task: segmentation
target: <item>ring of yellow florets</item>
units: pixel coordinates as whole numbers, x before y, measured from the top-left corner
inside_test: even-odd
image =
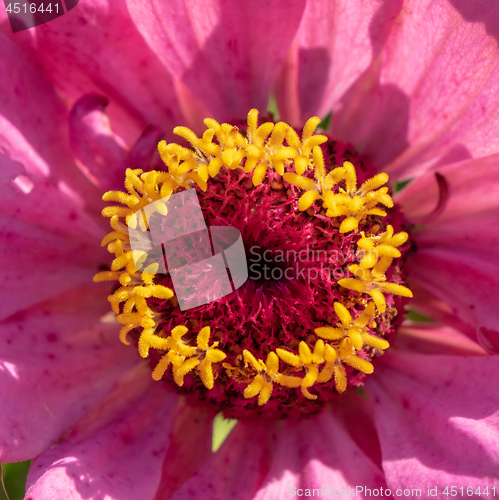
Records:
[[[146,359],[151,348],[163,353],[151,376],[158,381],[170,367],[176,384],[182,386],[187,373],[199,377],[207,390],[214,387],[213,367],[226,360],[226,353],[217,348],[218,342],[210,343],[210,326],[199,330],[195,344],[182,340],[188,329],[182,325],[176,326],[166,338],[155,333],[162,316],[150,308],[146,299],[152,298],[177,301],[172,289],[154,283],[158,265],[149,265],[141,273],[135,265],[145,261],[148,254],[134,255],[130,246],[128,227],[147,230],[147,224],[140,216],[140,209],[154,203],[155,210],[162,214],[165,208],[160,200],[180,189],[186,189],[195,184],[205,192],[209,178],[217,176],[221,168],[251,173],[254,187],[263,182],[269,169],[273,169],[287,182],[304,192],[298,200],[298,210],[306,211],[319,199],[329,218],[342,218],[339,233],[357,232],[368,216],[386,217],[386,213],[382,206],[392,208],[393,202],[385,185],[389,177],[383,173],[377,174],[358,187],[355,167],[348,161],[326,173],[321,145],[327,141],[327,136],[313,135],[321,119],[314,117],[307,121],[300,138],[294,129],[284,122],[257,124],[258,112],[252,109],[248,115],[247,132],[244,136],[237,127],[210,119],[205,120],[207,129],[201,138],[185,127],[177,127],[173,132],[190,142],[192,149],[161,141],[157,148],[167,168],[167,172],[127,170],[125,184],[126,192],[110,191],[104,195],[103,200],[123,204],[103,209],[103,215],[110,218],[112,230],[101,242],[115,255],[110,271],[98,272],[94,281],[118,280],[121,287],[108,298],[117,320],[121,325],[120,340],[127,345],[127,334],[132,330],[141,329],[138,347],[140,355]],[[308,400],[317,398],[309,391],[314,385],[328,382],[333,379],[338,393],[344,392],[347,386],[346,365],[367,374],[373,373],[373,364],[357,354],[367,346],[382,351],[390,347],[387,341],[368,332],[376,325],[375,319],[386,310],[385,294],[412,297],[411,291],[400,284],[387,282],[386,274],[394,259],[402,256],[397,247],[404,244],[409,236],[404,232],[395,233],[389,224],[384,232],[371,231],[368,237],[361,231],[357,246],[363,258],[349,268],[354,277],[339,280],[338,284],[344,288],[369,295],[363,312],[354,319],[347,306],[338,301],[331,305],[338,320],[335,326],[328,325],[315,329],[316,338],[312,348],[302,340],[295,352],[283,347],[270,351],[265,361],[257,358],[248,350],[243,351],[244,367],[223,363],[228,376],[248,381],[243,396],[248,399],[258,396],[258,405],[264,405],[270,400],[274,383],[292,390],[299,389]],[[289,375],[293,368],[304,376]],[[285,172],[285,166],[294,166],[294,172]]]

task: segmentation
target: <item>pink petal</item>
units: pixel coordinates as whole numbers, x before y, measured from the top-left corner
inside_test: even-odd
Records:
[[[153,383],[148,372],[143,372],[133,380],[123,380],[120,386],[105,400],[66,434],[57,443],[34,460],[29,473],[27,496],[33,500],[105,498],[111,500],[152,500],[159,485],[162,464],[170,442],[174,419],[177,396],[166,391],[164,384]]]
[[[60,191],[47,181],[28,174],[22,166],[0,155],[0,259],[5,263],[0,273],[0,284],[5,292],[0,303],[0,318],[4,318],[14,313],[62,292],[91,282],[100,265],[110,261],[107,252],[100,248],[100,240],[105,231],[83,212],[77,200]]]
[[[362,460],[366,460],[372,465],[374,465],[376,470],[382,473],[381,464],[381,451],[377,435],[372,418],[369,405],[365,399],[365,394],[358,390],[354,389],[343,394],[334,408],[333,412],[348,435],[355,445],[365,456]]]
[[[202,467],[178,490],[171,496],[171,500],[184,500],[204,498],[208,498],[212,500],[249,499],[253,498],[267,475],[270,465],[272,447],[275,439],[275,423],[259,422],[251,423],[239,422],[218,451],[212,455],[210,460]]]
[[[79,99],[74,105],[70,113],[69,124],[71,146],[75,157],[78,161],[80,167],[88,178],[97,186],[106,191],[113,189],[118,189],[122,187],[126,169],[133,165],[129,163],[126,150],[120,140],[114,136],[105,112],[108,102],[107,98],[96,94],[87,94]]]
[[[182,115],[176,97],[174,84],[168,70],[163,67],[147,46],[130,17],[125,4],[117,0],[86,0],[69,14],[36,28],[37,55],[54,84],[63,90],[73,104],[82,94],[95,93],[105,95],[110,101],[108,112],[115,132],[131,145],[147,125],[154,124],[170,133],[173,127],[181,122]]]
[[[427,487],[438,488],[438,498],[448,498],[442,494],[445,487],[453,485],[459,486],[486,487],[499,486],[499,412],[499,393],[497,384],[493,382],[499,368],[499,358],[495,356],[434,356],[397,352],[388,352],[377,366],[375,373],[366,383],[366,392],[373,409],[373,414],[381,445],[384,471],[390,488],[423,488],[422,498],[431,498],[427,492]]]
[[[185,122],[186,127],[187,126],[197,133],[202,134],[205,130],[202,124],[205,118],[211,116],[211,113],[198,96],[197,96],[180,80],[176,77],[175,83],[179,104],[181,107]],[[175,141],[179,139],[176,136]]]
[[[410,278],[424,293],[428,292],[448,305],[459,320],[473,328],[472,338],[479,337],[483,346],[494,351],[499,351],[499,330],[497,326],[499,319],[495,298],[499,292],[499,238],[495,229],[499,221],[499,155],[467,161],[440,168],[441,173],[450,187],[451,195],[444,212],[438,219],[411,234],[419,251],[409,259],[408,266],[411,273]],[[428,174],[416,180],[403,190],[399,199],[405,212],[414,220],[428,212],[435,198],[434,175]],[[425,196],[433,201],[425,202]]]
[[[75,165],[69,145],[67,126],[67,111],[40,69],[25,53],[10,40],[0,33],[0,66],[3,70],[0,74],[2,92],[0,96],[0,152],[13,160],[23,163],[29,173],[48,178],[54,184],[59,183],[89,199],[99,196],[98,192],[88,181]]]
[[[253,106],[262,111],[266,111],[270,91],[299,23],[305,4],[303,0],[279,0],[271,2],[263,0],[244,1],[224,0],[213,1],[205,0],[191,4],[178,0],[168,2],[156,1],[127,1],[131,15],[147,43],[169,71],[189,88],[194,95],[199,98],[217,120],[243,119]]]
[[[326,487],[342,489],[354,488],[359,484],[374,487],[385,486],[382,472],[350,437],[349,432],[336,416],[325,410],[321,414],[299,422],[285,421],[282,426],[275,426],[270,422],[239,422],[219,451],[188,481],[172,496],[172,500],[206,497],[215,500],[235,498],[260,500],[280,498],[299,494],[299,489],[310,489]]]
[[[484,156],[499,151],[499,142],[496,138],[499,128],[496,96],[499,90],[499,52],[496,35],[499,24],[499,5],[493,0],[474,2],[436,0],[408,0],[404,5],[380,58],[345,97],[333,121],[334,135],[359,146],[360,150],[370,156],[380,168],[394,175],[407,177],[428,168],[438,160],[450,155],[454,161],[468,157]]]
[[[16,461],[28,459],[40,453],[93,408],[115,387],[117,380],[139,362],[135,350],[124,346],[117,339],[118,325],[101,323],[99,319],[109,308],[106,298],[107,291],[94,285],[59,296],[28,310],[19,313],[0,323],[1,362],[0,367],[0,398],[3,402],[0,417],[0,452],[2,461]]]
[[[497,220],[499,211],[499,155],[493,155],[438,167],[438,171],[445,179],[450,188],[451,195],[444,212],[430,227],[442,227],[449,222],[463,222],[472,220],[476,222]],[[417,221],[431,212],[434,208],[438,199],[438,187],[433,173],[428,173],[415,179],[396,196],[396,200],[401,206],[405,214],[411,219]]]
[[[357,0],[321,0],[312,2],[308,2],[286,64],[277,84],[276,91],[277,102],[283,119],[297,126],[302,126],[308,118],[315,115],[326,116],[350,86],[367,68],[378,55],[401,8],[401,2],[394,0],[384,2]]]
[[[357,485],[369,488],[386,487],[382,471],[370,460],[353,440],[345,426],[327,409],[317,415],[296,423],[285,421],[279,432],[279,438],[275,446],[272,466],[266,479],[255,498],[259,500],[269,500],[291,496],[351,496]],[[359,490],[358,497],[365,498]]]

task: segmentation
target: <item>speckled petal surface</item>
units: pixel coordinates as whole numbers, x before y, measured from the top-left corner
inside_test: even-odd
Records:
[[[480,487],[499,487],[499,412],[499,393],[497,384],[492,383],[499,368],[499,356],[454,356],[415,354],[408,352],[387,352],[376,368],[376,377],[369,378],[365,387],[368,400],[372,406],[373,416],[381,447],[383,468],[389,488],[424,488],[425,494],[428,487],[438,487],[438,498],[447,498],[443,493],[445,486],[450,485]]]

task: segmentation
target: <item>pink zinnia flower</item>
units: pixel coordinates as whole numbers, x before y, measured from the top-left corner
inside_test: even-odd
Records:
[[[339,496],[357,488],[359,498],[369,498],[366,488],[400,497],[421,488],[421,497],[499,495],[498,390],[494,377],[499,364],[498,253],[499,156],[497,94],[499,83],[499,7],[494,1],[313,1],[127,2],[88,1],[48,24],[13,35],[5,21],[0,37],[3,89],[0,99],[1,225],[2,248],[1,365],[0,459],[5,462],[34,458],[28,478],[27,499],[89,498],[130,499],[246,498],[271,499],[301,494]],[[93,284],[92,277],[110,267],[109,254],[99,246],[108,226],[101,216],[103,192],[122,189],[126,169],[167,170],[155,152],[161,138],[172,143],[174,126],[188,126],[200,135],[204,117],[241,125],[252,107],[264,113],[273,91],[282,120],[300,130],[311,116],[332,114],[327,146],[310,153],[316,168],[323,154],[327,172],[351,158],[361,183],[379,172],[388,172],[392,185],[413,179],[393,197],[397,205],[388,215],[397,232],[410,227],[412,247],[401,247],[402,263],[392,271],[396,286],[405,278],[414,295],[409,307],[435,322],[406,321],[394,335],[402,316],[401,302],[388,295],[387,304],[400,310],[393,322],[384,315],[376,333],[385,334],[393,346],[373,361],[374,374],[363,376],[379,349],[361,351],[346,373],[349,385],[363,385],[362,391],[343,388],[341,374],[328,381],[331,401],[312,416],[281,419],[283,407],[259,398],[275,360],[258,372],[256,357],[268,353],[263,340],[242,360],[264,380],[240,396],[216,388],[209,405],[194,402],[189,391],[211,396],[185,374],[186,399],[176,392],[182,373],[157,382],[135,349],[119,343],[119,328],[109,310],[110,283]],[[270,185],[257,201],[271,212],[284,185],[294,203],[311,191],[297,212],[301,217],[321,215],[327,197],[305,181],[279,174],[278,167],[268,173]],[[345,215],[323,233],[348,247],[361,241],[355,225],[376,243],[375,220],[359,217],[346,228]],[[352,299],[353,319],[336,306],[320,333],[327,340],[362,317],[353,297],[368,300],[364,288],[343,294]],[[214,406],[241,418],[216,454],[211,451]],[[291,381],[273,394],[292,409],[311,404],[317,385],[294,388]],[[219,194],[233,204],[223,216],[237,222],[237,199],[252,200],[258,183],[252,170],[243,189]],[[311,374],[308,348],[302,348],[299,360],[279,351],[281,370],[286,359]],[[216,207],[209,204],[215,190],[210,178],[203,210],[216,218]],[[318,325],[307,325],[295,335],[301,346]],[[282,229],[286,241],[299,236],[302,225]],[[168,298],[160,288],[151,293],[158,309]],[[354,190],[343,176],[332,195]],[[218,310],[226,298],[208,305],[223,331]],[[195,349],[216,349],[211,340],[201,336]],[[178,334],[168,348],[184,359]],[[349,349],[360,333],[342,333]],[[219,338],[220,346],[232,364],[227,338]],[[251,233],[268,230],[263,217]],[[373,294],[378,314],[384,314],[379,295]],[[137,341],[147,322],[128,336]],[[221,360],[215,352],[211,358],[221,374]],[[229,324],[239,317],[234,313],[223,318]],[[248,294],[250,283],[234,294]],[[188,319],[176,310],[170,318]],[[204,388],[212,384],[205,372]]]

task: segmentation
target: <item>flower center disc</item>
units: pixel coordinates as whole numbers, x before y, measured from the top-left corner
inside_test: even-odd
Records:
[[[174,131],[189,142],[192,148],[161,142],[158,149],[167,167],[166,172],[127,170],[126,192],[108,192],[103,199],[125,204],[104,209],[114,231],[102,241],[115,256],[110,270],[97,274],[95,281],[119,279],[121,287],[108,298],[122,326],[120,337],[124,343],[133,338],[142,357],[149,356],[155,380],[164,380],[196,404],[204,404],[232,419],[257,414],[278,418],[296,414],[315,413],[349,386],[360,387],[366,375],[373,372],[372,359],[388,348],[403,317],[397,314],[412,292],[403,286],[403,257],[409,247],[401,216],[384,185],[389,176],[377,173],[371,164],[346,145],[314,133],[320,119],[310,118],[299,137],[291,127],[281,122],[258,125],[256,109],[249,113],[247,126],[237,127],[205,119],[208,129],[201,138],[181,126]],[[160,201],[192,187],[196,189],[206,226],[229,226],[241,232],[248,268],[248,279],[236,290],[207,304],[181,311],[171,272],[160,273],[147,252],[135,252],[130,243],[130,231],[151,231],[137,214],[152,203],[159,215],[166,212]]]

